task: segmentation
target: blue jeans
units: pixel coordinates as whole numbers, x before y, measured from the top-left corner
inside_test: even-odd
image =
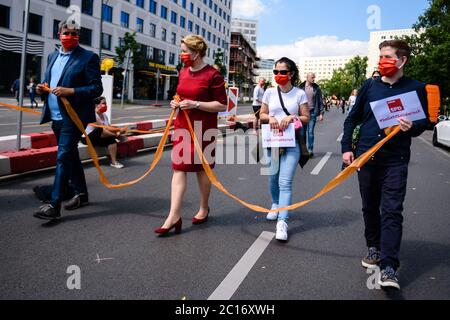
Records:
[[[314,148],[314,133],[317,117],[315,114],[311,113],[310,118],[310,120],[306,128],[307,146],[308,150],[311,152],[313,152]]]
[[[55,134],[58,144],[57,161],[55,177],[52,191],[51,204],[56,207],[59,207],[63,196],[62,192],[64,186],[70,186],[76,194],[87,193],[87,187],[84,173],[81,161],[79,157],[78,148],[78,143],[81,137],[81,133],[72,122],[63,120],[59,121],[53,121],[52,128]]]
[[[292,205],[292,184],[301,154],[300,147],[298,143],[297,143],[296,147],[289,148],[285,148],[284,154],[280,156],[279,164],[278,170],[269,177],[269,187],[273,205],[276,204],[280,208]],[[280,211],[277,219],[287,222],[289,218],[289,211]],[[274,159],[272,159],[272,149],[265,149],[266,155],[270,161],[270,165],[272,166]]]

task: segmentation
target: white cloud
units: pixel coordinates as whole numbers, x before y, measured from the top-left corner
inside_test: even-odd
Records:
[[[263,4],[261,0],[234,0],[233,3],[232,7],[233,17],[252,18],[254,18],[258,16],[266,10],[266,6]]]
[[[317,36],[313,37],[300,39],[292,43],[287,44],[275,45],[260,46],[257,48],[259,56],[266,59],[278,59],[285,56],[297,62],[300,60],[300,57],[310,57],[333,56],[358,55],[368,55],[369,42],[350,40],[349,39],[341,40],[336,36]]]

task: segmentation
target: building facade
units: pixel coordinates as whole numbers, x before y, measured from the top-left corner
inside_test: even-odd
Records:
[[[307,74],[311,72],[315,73],[316,77],[316,81],[325,80],[329,80],[332,76],[334,71],[345,66],[349,61],[356,56],[327,56],[325,57],[302,57],[299,62],[300,78],[301,76],[302,81],[306,80]]]
[[[255,51],[256,51],[257,43],[258,25],[258,21],[256,20],[245,19],[237,18],[233,18],[231,22],[231,31],[234,32],[241,33],[246,37],[248,42],[251,44]]]
[[[369,48],[368,62],[367,77],[370,77],[372,75],[373,71],[378,70],[379,54],[380,53],[379,46],[380,43],[387,40],[391,40],[405,36],[409,36],[417,34],[414,29],[400,29],[398,30],[389,30],[372,32],[370,33]]]
[[[149,66],[144,70],[133,70],[130,77],[129,92],[132,97],[140,99],[155,99],[157,75],[160,89],[158,95],[159,99],[168,98],[176,86],[177,80],[177,72],[176,68],[179,63],[179,50],[181,38],[191,33],[198,34],[204,37],[209,47],[205,62],[213,64],[215,52],[220,48],[225,52],[225,65],[229,58],[229,46],[231,34],[231,16],[232,0],[31,0],[29,25],[29,37],[27,75],[34,76],[40,80],[46,67],[46,58],[58,44],[58,23],[72,15],[73,10],[81,12],[81,46],[98,53],[102,39],[102,58],[116,56],[115,49],[122,44],[125,33],[136,33],[136,39],[145,53]],[[15,60],[10,66],[3,66],[0,92],[8,91],[11,82],[19,76],[20,64],[20,52],[25,1],[9,0],[0,0],[0,57]],[[99,24],[103,16],[102,28]]]
[[[252,95],[254,84],[254,78],[256,75],[256,52],[245,36],[241,33],[233,32],[231,33],[230,56],[230,73],[229,78],[231,84],[239,88],[241,101],[243,100],[247,100],[252,97]]]
[[[259,69],[255,69],[255,74],[256,72],[257,76],[255,76],[255,83],[257,83],[259,78],[263,78],[267,80],[266,81],[270,83],[274,83],[274,76],[273,72],[275,61],[276,60],[270,59],[261,59],[261,60],[257,62],[258,68]]]

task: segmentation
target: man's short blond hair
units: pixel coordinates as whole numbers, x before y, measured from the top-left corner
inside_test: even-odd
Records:
[[[199,52],[202,57],[206,56],[206,54],[208,47],[204,38],[198,35],[192,34],[183,38],[181,41],[183,43],[192,51]]]

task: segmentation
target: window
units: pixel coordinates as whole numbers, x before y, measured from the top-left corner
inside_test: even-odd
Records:
[[[129,28],[129,14],[125,12],[122,11],[121,14],[121,26],[127,28]]]
[[[0,27],[7,28],[9,28],[10,22],[10,7],[4,6],[5,5],[0,5]]]
[[[88,29],[89,28],[84,28],[82,27],[80,31],[80,43],[85,45],[90,46],[92,45],[92,30]]]
[[[189,32],[193,32],[193,22],[192,21],[188,21],[188,30]]]
[[[167,7],[163,6],[161,6],[161,17],[165,19],[167,19],[167,13],[168,11]]]
[[[182,16],[180,16],[180,27],[184,28],[182,29],[186,28],[186,18]]]
[[[111,50],[111,48],[112,36],[108,34],[102,33],[102,49]]]
[[[136,5],[139,7],[144,8],[144,0],[136,0]]]
[[[174,45],[176,45],[176,41],[177,37],[176,33],[172,32],[171,37],[171,43]]]
[[[93,16],[93,0],[83,0],[82,3],[82,13]]]
[[[29,18],[29,33],[30,33],[38,35],[42,35],[42,16],[36,14],[30,13]]]
[[[155,38],[156,36],[156,25],[152,23],[150,23],[150,36]]]
[[[112,7],[105,4],[103,4],[103,19],[104,21],[112,23],[113,15],[113,9]]]
[[[161,37],[162,41],[166,41],[167,37],[167,29],[163,28],[162,29],[162,35]]]
[[[176,55],[174,53],[170,53],[169,56],[169,64],[171,65],[175,65],[175,63]]]
[[[157,2],[154,0],[150,0],[149,9],[150,12],[154,14],[156,14],[157,10]]]
[[[171,11],[171,22],[175,24],[177,24],[177,13],[173,11]]]
[[[165,56],[166,52],[163,50],[154,48],[154,61],[155,59],[157,63],[165,64]]]
[[[137,18],[136,21],[136,28],[137,32],[142,33],[143,33],[144,25],[144,20],[139,18]]]
[[[58,20],[54,20],[53,23],[53,39],[57,39],[60,37],[58,36],[59,30],[59,23],[62,22]]]
[[[70,0],[56,0],[56,4],[61,6],[68,7],[70,6]]]

